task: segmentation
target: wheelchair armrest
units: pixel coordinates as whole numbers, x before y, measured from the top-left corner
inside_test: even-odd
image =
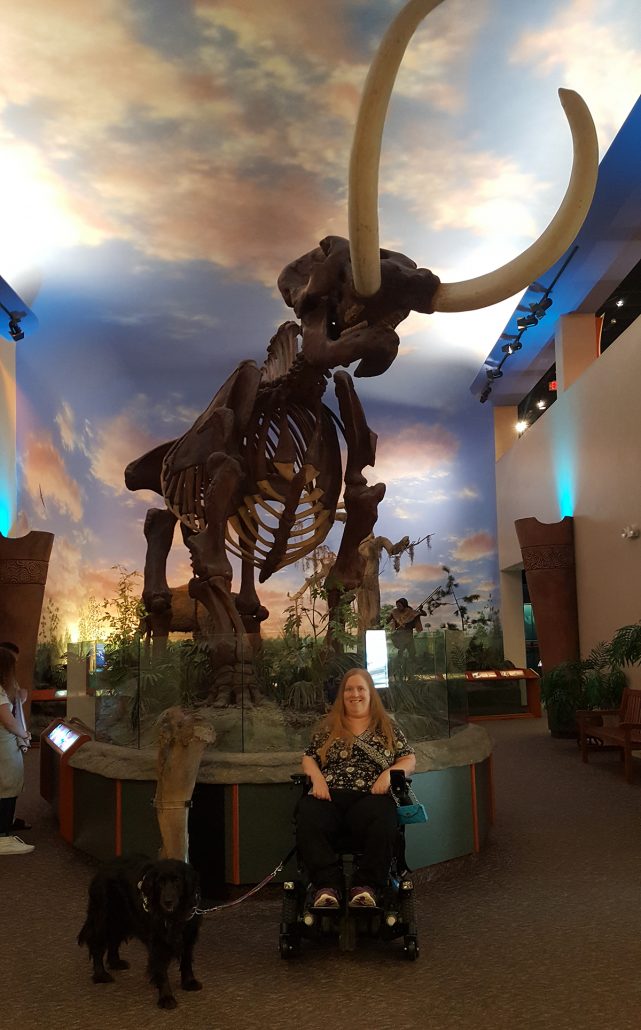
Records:
[[[312,782],[310,777],[306,774],[301,772],[296,774],[291,774],[290,778],[294,784],[303,788],[303,793],[306,793],[311,787]]]
[[[392,793],[397,797],[400,804],[412,804],[409,794],[409,788],[412,782],[411,778],[406,777],[404,770],[400,769],[390,769],[390,784]]]

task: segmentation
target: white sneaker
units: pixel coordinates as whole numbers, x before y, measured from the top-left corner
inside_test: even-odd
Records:
[[[0,855],[7,854],[22,854],[30,852],[34,850],[34,845],[27,844],[23,840],[16,836],[0,837]]]

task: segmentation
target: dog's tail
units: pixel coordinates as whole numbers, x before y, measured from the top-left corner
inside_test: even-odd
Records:
[[[87,938],[87,934],[88,926],[86,921],[82,927],[78,935],[77,939],[77,943],[80,947],[84,944],[88,944]]]

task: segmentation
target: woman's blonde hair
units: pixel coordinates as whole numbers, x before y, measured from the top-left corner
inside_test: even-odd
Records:
[[[0,687],[2,687],[11,701],[15,701],[17,693],[16,670],[16,658],[13,652],[5,648],[0,647]]]
[[[338,740],[344,741],[350,750],[355,739],[354,735],[347,725],[344,708],[344,692],[348,682],[356,673],[364,680],[368,687],[370,702],[370,720],[367,728],[381,735],[385,740],[389,749],[393,752],[395,745],[393,725],[383,705],[370,673],[365,669],[356,667],[347,671],[341,681],[334,703],[319,727],[320,732],[329,732],[318,752],[323,765],[326,761],[328,752],[334,742]]]

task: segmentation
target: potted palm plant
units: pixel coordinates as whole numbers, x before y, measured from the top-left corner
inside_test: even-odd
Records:
[[[636,627],[625,627],[617,632],[611,642],[598,644],[585,659],[561,663],[548,671],[541,677],[541,698],[546,708],[549,728],[553,737],[577,737],[577,711],[601,708],[615,708],[619,706],[622,694],[627,681],[622,665],[633,661],[623,655],[638,653],[637,661],[641,660],[641,625],[635,641],[623,630],[630,630]],[[639,650],[634,651],[634,642]]]

